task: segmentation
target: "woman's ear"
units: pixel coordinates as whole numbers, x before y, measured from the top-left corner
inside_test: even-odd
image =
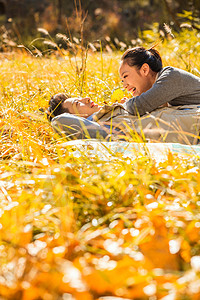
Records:
[[[144,63],[140,69],[142,75],[147,76],[148,76],[149,72],[150,72],[150,68],[148,64],[146,63]]]

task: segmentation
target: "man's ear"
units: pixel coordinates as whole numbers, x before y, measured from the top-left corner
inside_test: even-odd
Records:
[[[148,64],[146,63],[144,63],[140,69],[141,74],[145,76],[145,77],[148,76],[149,72],[150,72],[150,68]]]

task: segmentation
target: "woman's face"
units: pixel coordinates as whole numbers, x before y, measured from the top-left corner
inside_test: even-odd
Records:
[[[139,69],[135,66],[129,66],[126,62],[122,62],[122,63],[119,69],[120,78],[121,78],[123,85],[123,87],[127,89],[127,91],[131,92],[133,96],[138,96],[145,92],[152,87],[152,83],[149,77],[150,69],[148,64],[144,63],[140,69]]]
[[[89,97],[84,97],[86,98],[69,98],[65,100],[62,104],[62,105],[64,109],[66,108],[69,112],[69,113],[80,116],[86,118],[98,111],[99,111],[99,107],[98,104],[94,103]]]

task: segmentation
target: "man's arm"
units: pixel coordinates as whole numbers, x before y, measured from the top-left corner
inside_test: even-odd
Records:
[[[51,123],[53,127],[59,134],[67,136],[70,139],[80,139],[93,138],[98,139],[107,137],[109,133],[109,130],[101,126],[97,123],[78,116],[73,115],[68,113],[65,113],[58,116],[54,117]]]

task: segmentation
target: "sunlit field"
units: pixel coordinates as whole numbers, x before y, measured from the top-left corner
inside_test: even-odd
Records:
[[[35,51],[31,54],[25,48],[19,48],[17,52],[0,54],[1,71],[0,76],[1,101],[0,112],[0,217],[0,299],[31,300],[80,300],[155,299],[172,300],[200,299],[200,161],[198,156],[181,156],[168,152],[164,160],[158,161],[147,153],[137,153],[136,158],[123,157],[123,153],[114,153],[108,148],[104,149],[109,156],[102,156],[100,152],[92,153],[92,144],[77,150],[75,145],[68,145],[65,139],[60,137],[54,132],[46,118],[45,112],[51,95],[61,92],[76,96],[90,96],[93,101],[100,103],[111,103],[111,96],[115,88],[122,87],[118,73],[119,62],[122,52],[106,51],[96,51],[91,47],[87,50],[75,45],[77,51],[76,55],[71,51],[56,49],[48,56]],[[200,77],[200,34],[195,31],[186,30],[173,39],[169,36],[165,41],[157,46],[163,58],[163,64],[182,68]],[[146,47],[152,46],[154,37],[153,32],[146,32]]]

